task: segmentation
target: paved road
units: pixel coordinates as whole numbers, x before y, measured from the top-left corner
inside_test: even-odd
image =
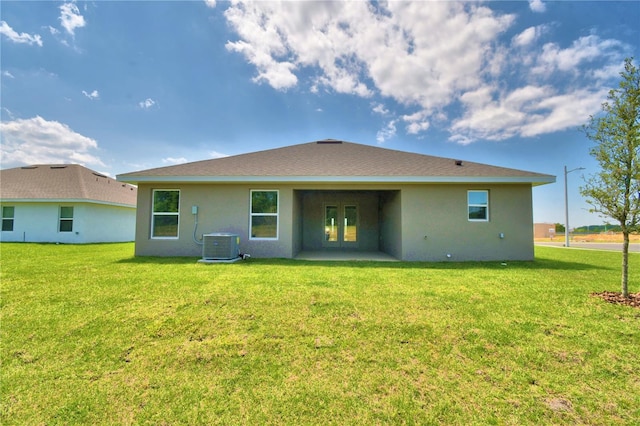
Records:
[[[570,242],[570,248],[592,249],[599,250],[609,250],[622,251],[622,243],[592,243]],[[562,242],[535,242],[535,245],[560,247],[564,247],[564,241]],[[640,252],[640,243],[631,243],[629,246],[629,252]]]

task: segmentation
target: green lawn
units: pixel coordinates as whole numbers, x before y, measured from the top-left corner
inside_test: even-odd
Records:
[[[193,258],[133,258],[133,244],[75,245],[1,244],[1,425],[68,424],[314,424],[318,425],[403,424],[563,424],[640,424],[640,309],[609,304],[589,294],[594,291],[619,290],[620,253],[537,247],[535,262],[487,263],[427,263],[313,262],[253,259],[233,264],[202,265]],[[630,292],[640,292],[640,254],[630,254]]]

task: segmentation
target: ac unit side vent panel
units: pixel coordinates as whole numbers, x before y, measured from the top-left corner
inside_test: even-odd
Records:
[[[219,233],[203,234],[203,259],[208,260],[227,260],[237,258],[239,255],[239,236],[234,234]]]

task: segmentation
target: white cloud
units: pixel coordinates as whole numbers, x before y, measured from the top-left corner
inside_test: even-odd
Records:
[[[455,92],[476,84],[488,50],[497,35],[507,29],[513,20],[511,15],[498,16],[485,7],[477,5],[468,6],[455,2],[392,2],[375,6],[367,2],[254,2],[250,3],[239,2],[233,4],[224,14],[241,39],[227,44],[228,49],[242,54],[258,71],[255,81],[268,83],[277,89],[286,89],[299,84],[298,74],[304,69],[313,68],[321,71],[312,81],[315,86],[324,86],[337,92],[370,98],[374,93],[374,89],[401,102],[431,108],[448,102]]]
[[[385,108],[385,106],[381,103],[371,105],[373,106],[372,110],[376,113],[384,116],[389,114],[389,110]]]
[[[145,100],[138,103],[139,107],[143,109],[148,109],[155,105],[156,103],[153,99],[149,98],[148,98]]]
[[[2,162],[3,167],[10,167],[29,164],[64,163],[76,163],[88,166],[106,166],[93,152],[99,149],[96,141],[73,131],[65,124],[54,121],[48,121],[39,116],[28,119],[20,119],[0,123],[0,130],[3,142],[0,147]]]
[[[559,94],[554,87],[527,86],[505,94],[498,93],[494,88],[484,87],[475,92],[466,93],[461,99],[466,107],[466,114],[452,123],[453,134],[451,140],[461,143],[469,143],[478,139],[499,140],[517,136],[522,137],[530,137],[579,126],[584,123],[587,117],[598,109],[607,94],[606,90],[579,89],[568,94]]]
[[[626,48],[617,40],[603,39],[594,34],[577,39],[568,48],[552,42],[541,46],[541,37],[551,34],[551,24],[545,24],[527,28],[509,40],[505,35],[517,20],[514,15],[493,11],[486,4],[454,2],[252,2],[237,0],[224,11],[226,19],[238,37],[228,42],[226,48],[241,55],[256,68],[255,82],[272,86],[275,90],[286,90],[305,84],[311,93],[334,92],[370,99],[372,111],[389,119],[376,138],[381,143],[396,135],[398,121],[403,120],[407,134],[421,134],[435,122],[447,125],[453,141],[469,143],[480,138],[500,140],[514,136],[531,136],[568,128],[597,111],[597,107],[583,116],[567,117],[568,110],[583,111],[596,105],[603,84],[620,63]],[[403,114],[390,110],[379,99],[390,99],[403,105]],[[544,12],[545,4],[538,0],[529,2],[532,11]],[[585,105],[571,105],[581,97],[586,97]]]
[[[407,125],[406,129],[408,134],[417,134],[427,130],[430,126],[429,122],[424,121],[426,122],[413,122],[408,125]]]
[[[381,144],[392,138],[396,135],[396,121],[392,120],[382,129],[377,132],[376,141]]]
[[[13,120],[14,118],[14,113],[13,115],[12,111],[5,107],[2,107],[1,111],[5,113],[10,120]]]
[[[189,162],[188,158],[182,157],[166,157],[161,160],[162,163],[172,165],[181,164]],[[228,155],[215,151],[211,151],[207,153],[209,158],[221,158],[228,157]]]
[[[465,135],[461,143],[469,143],[478,138],[493,140],[498,140],[515,136],[520,131],[520,127],[527,117],[527,113],[522,111],[526,104],[528,105],[536,99],[544,97],[545,92],[544,88],[534,87],[521,88],[510,95],[499,94],[494,87],[484,86],[472,92],[465,93],[461,98],[467,113],[461,118],[454,120],[452,128],[455,134],[461,133]]]
[[[75,3],[65,3],[60,6],[61,13],[59,19],[63,28],[71,35],[75,35],[75,31],[77,28],[81,28],[85,26],[86,22],[83,16],[81,15],[77,6]]]
[[[259,71],[257,76],[253,78],[253,81],[259,83],[266,82],[274,88],[279,90],[282,89],[287,89],[296,85],[298,80],[292,71],[295,67],[292,63],[286,62],[278,62],[269,55],[266,55],[258,49],[248,43],[242,42],[228,42],[226,48],[231,51],[235,51],[243,54]]]
[[[543,2],[542,0],[529,0],[529,6],[531,11],[541,13],[546,11],[546,6]]]
[[[43,46],[42,40],[40,35],[33,35],[26,33],[18,33],[10,26],[4,21],[0,21],[0,33],[6,36],[11,41],[16,43],[32,45],[35,44],[41,47]]]
[[[172,157],[168,157],[163,159],[162,158],[162,163],[167,164],[175,165],[176,164],[182,164],[187,162],[188,161],[187,159],[183,157],[177,158]]]
[[[623,72],[623,66],[622,62],[616,62],[594,69],[591,74],[594,79],[604,81],[614,79],[619,79],[621,70]]]
[[[419,122],[411,122],[406,126],[406,130],[408,134],[418,134],[422,132],[427,130],[430,126],[430,123],[427,121],[421,121]]]
[[[545,113],[537,114],[531,114],[529,117],[529,122],[524,125],[520,133],[523,136],[533,136],[545,133],[549,133],[561,129],[566,129],[579,126],[584,124],[589,115],[600,108],[601,104],[609,92],[605,89],[594,91],[585,89],[566,94],[559,94],[539,100],[536,104],[536,110]]]
[[[615,40],[608,39],[604,40],[595,35],[588,35],[580,38],[574,41],[571,47],[563,49],[556,43],[548,43],[544,45],[538,59],[538,65],[531,71],[538,74],[549,74],[556,71],[567,72],[582,72],[578,67],[593,60],[599,60],[604,57],[615,57],[620,55],[621,43]]]
[[[526,29],[519,34],[513,37],[513,45],[520,47],[527,46],[531,45],[538,40],[540,36],[548,31],[548,26],[544,25],[539,25],[541,26],[530,27]]]
[[[222,158],[230,156],[228,154],[224,154],[216,151],[210,151],[209,154],[210,157],[215,159],[216,158]]]
[[[96,90],[94,90],[90,93],[87,92],[83,90],[83,92],[82,90],[83,95],[92,100],[100,99],[99,98],[99,92]]]
[[[215,8],[216,6],[216,0],[204,0],[205,3],[207,7],[211,8]]]
[[[408,123],[406,127],[407,134],[415,135],[425,131],[430,127],[430,123],[426,118],[425,112],[418,112],[416,113],[402,116],[402,120]]]
[[[13,79],[15,78],[13,74],[6,70],[2,71],[2,76],[3,76]]]

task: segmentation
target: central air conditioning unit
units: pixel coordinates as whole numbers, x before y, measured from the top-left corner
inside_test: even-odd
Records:
[[[224,233],[211,233],[207,234],[203,234],[203,260],[229,260],[236,259],[240,256],[239,243],[240,237],[236,234]]]

